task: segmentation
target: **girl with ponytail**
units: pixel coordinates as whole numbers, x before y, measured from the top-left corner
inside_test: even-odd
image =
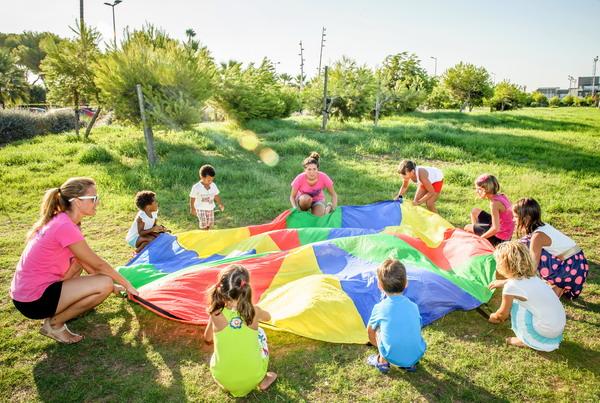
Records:
[[[311,152],[309,156],[303,160],[303,164],[304,172],[300,173],[291,183],[291,188],[290,201],[293,208],[298,208],[303,211],[310,210],[313,215],[322,216],[335,210],[338,202],[337,197],[337,193],[335,192],[333,182],[329,176],[323,172],[319,172],[320,162],[320,155],[316,152]],[[327,190],[332,199],[331,203],[325,204],[325,198],[323,189]]]
[[[40,333],[60,342],[70,344],[79,342],[83,337],[73,333],[68,329],[65,323],[100,304],[110,293],[125,290],[131,294],[137,295],[135,288],[106,262],[90,249],[81,232],[80,225],[83,217],[95,215],[99,199],[94,180],[90,178],[77,177],[69,179],[59,187],[50,189],[45,193],[40,211],[40,217],[28,233],[26,246],[17,265],[11,285],[10,295],[16,308],[25,316],[31,319],[44,319]],[[87,276],[80,276],[85,269]]]
[[[270,314],[252,303],[252,292],[248,270],[242,266],[233,264],[219,272],[217,283],[208,289],[208,311],[210,318],[204,334],[205,342],[210,343],[214,341],[214,352],[211,359],[210,368],[213,377],[219,385],[236,397],[245,396],[258,386],[261,390],[265,390],[275,381],[277,374],[273,372],[267,372],[269,357],[267,342],[265,332],[258,326],[260,322],[270,321]]]

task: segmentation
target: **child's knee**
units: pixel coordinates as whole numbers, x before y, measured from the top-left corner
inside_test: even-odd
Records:
[[[301,195],[298,200],[298,207],[303,211],[307,211],[311,209],[312,203],[312,197],[308,195]]]

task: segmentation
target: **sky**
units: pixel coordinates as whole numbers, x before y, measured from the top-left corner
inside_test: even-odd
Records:
[[[568,76],[592,76],[593,57],[600,55],[600,0],[449,0],[445,1],[371,0],[278,0],[124,0],[115,9],[118,41],[125,27],[138,28],[147,22],[162,28],[175,38],[183,39],[187,28],[192,28],[201,42],[208,47],[217,62],[233,59],[245,62],[259,62],[265,56],[275,62],[277,71],[295,75],[300,73],[299,41],[303,42],[306,75],[310,77],[317,73],[322,27],[326,27],[326,39],[322,65],[330,64],[345,55],[371,67],[379,66],[387,55],[407,51],[417,55],[428,72],[433,76],[437,57],[437,75],[461,61],[485,67],[496,82],[507,79],[532,91],[541,86],[568,88]],[[0,32],[49,31],[68,38],[74,36],[70,28],[79,16],[79,0],[0,0]],[[112,41],[113,36],[111,7],[104,5],[104,0],[84,0],[85,9],[84,20],[102,33],[104,42]],[[596,71],[600,76],[600,62]]]

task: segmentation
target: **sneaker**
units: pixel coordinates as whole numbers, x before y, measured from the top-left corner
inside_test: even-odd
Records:
[[[377,354],[372,354],[374,355],[370,355],[367,359],[367,364],[376,368],[383,374],[387,374],[388,373],[390,369],[390,365],[388,362],[382,363],[379,360],[379,355]]]

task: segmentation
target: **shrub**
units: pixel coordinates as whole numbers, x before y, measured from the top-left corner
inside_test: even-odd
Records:
[[[234,61],[221,65],[219,72],[219,84],[215,96],[216,101],[229,118],[241,123],[251,119],[267,119],[287,117],[295,110],[299,109],[297,97],[291,88],[283,86],[276,74],[272,62],[265,58],[258,67],[251,63],[244,69],[241,62]]]
[[[560,106],[560,100],[558,96],[553,96],[549,101],[549,106],[553,107],[557,107]]]
[[[113,109],[117,119],[139,125],[141,119],[135,85],[141,84],[146,101],[146,107],[151,123],[178,128],[187,126],[199,121],[201,117],[201,110],[208,98],[213,94],[214,82],[214,64],[206,47],[189,47],[167,36],[163,31],[148,25],[139,31],[127,32],[125,40],[120,50],[110,52],[96,64],[97,72],[95,81],[101,92],[101,97],[107,106]]]
[[[459,102],[453,98],[451,92],[445,87],[441,84],[438,84],[432,91],[425,102],[425,106],[429,109],[457,109],[461,106]]]
[[[366,66],[360,66],[351,59],[344,57],[335,63],[329,71],[328,82],[328,93],[331,100],[330,116],[344,121],[350,118],[361,118],[368,117],[373,109],[377,87],[375,78],[371,70]],[[313,78],[302,94],[305,107],[315,114],[320,115],[323,107],[323,76]]]
[[[519,108],[527,104],[527,96],[520,88],[520,87],[507,81],[503,81],[494,87],[494,93],[492,97],[489,101],[489,105],[491,110],[501,111],[515,109]]]
[[[532,102],[531,101],[531,106],[534,106],[533,104],[534,103],[538,104],[536,105],[535,106],[548,106],[548,100],[546,96],[540,92],[536,91],[531,94],[531,98]]]
[[[69,110],[62,110],[52,111],[45,113],[36,113],[23,110],[12,110],[0,110],[0,143],[5,143],[16,140],[28,138],[41,134],[52,133],[60,133],[66,131],[73,130],[76,124],[76,120],[73,112]]]
[[[561,99],[560,104],[564,106],[573,106],[574,101],[574,97],[572,95],[568,95]]]

